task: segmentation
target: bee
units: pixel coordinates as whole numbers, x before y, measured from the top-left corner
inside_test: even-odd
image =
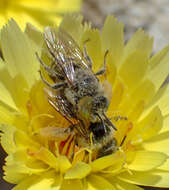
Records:
[[[71,134],[76,135],[76,146],[81,147],[89,147],[97,152],[97,157],[101,157],[113,153],[118,149],[117,142],[114,136],[114,132],[116,128],[106,115],[109,104],[109,100],[102,84],[99,80],[98,76],[104,74],[106,70],[106,58],[108,51],[106,51],[104,58],[104,67],[95,73],[92,70],[92,62],[89,56],[88,56],[85,44],[82,51],[73,38],[67,32],[60,28],[57,31],[53,28],[49,27],[45,29],[44,35],[45,43],[52,61],[49,67],[36,53],[36,55],[42,67],[53,82],[51,85],[42,75],[41,70],[40,73],[41,78],[47,87],[45,91],[47,95],[49,104],[53,106],[57,112],[58,112],[70,123],[70,127],[66,128],[56,127],[53,129],[55,132],[55,136],[63,140]],[[92,148],[89,144],[93,144]]]

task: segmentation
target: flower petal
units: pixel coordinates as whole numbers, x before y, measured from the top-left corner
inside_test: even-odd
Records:
[[[16,104],[15,104],[14,100],[13,100],[10,92],[9,89],[6,88],[6,83],[5,85],[3,81],[5,80],[8,85],[10,85],[9,83],[12,81],[7,77],[5,68],[5,64],[0,58],[0,93],[1,91],[0,96],[0,101],[1,101],[5,104],[12,108],[12,109],[17,110]]]
[[[59,190],[85,190],[84,185],[83,185],[81,180],[75,179],[71,179],[73,180],[63,180],[61,187]],[[51,189],[54,190],[56,189]]]
[[[10,20],[9,25],[3,28],[1,32],[1,43],[3,55],[7,65],[8,70],[11,76],[14,77],[19,73],[20,73],[25,77],[27,82],[31,86],[38,76],[39,75],[37,71],[38,71],[39,65],[37,60],[35,54],[34,48],[32,48],[32,44],[31,42],[25,34],[21,32],[20,28],[17,25],[14,20]]]
[[[167,159],[167,161],[159,167],[157,168],[160,170],[169,171],[169,159]]]
[[[132,174],[130,174],[127,172],[121,174],[117,177],[123,181],[134,184],[147,186],[151,186],[163,188],[169,188],[169,173],[168,171],[166,172],[158,170],[154,170],[151,172],[132,172]]]
[[[88,185],[88,190],[116,190],[116,189],[112,184],[102,177],[98,175],[91,175],[87,177]]]
[[[104,169],[112,166],[117,164],[119,160],[121,160],[123,158],[123,154],[122,156],[121,152],[116,152],[116,153],[106,156],[99,158],[95,160],[90,164],[92,168],[92,172],[98,172]]]
[[[148,106],[145,111],[145,113],[149,111],[151,109],[156,106],[160,106],[159,107],[161,111],[163,116],[165,116],[169,114],[169,105],[168,107],[169,103],[169,85],[168,83],[165,85],[157,91],[157,92]]]
[[[169,105],[168,107],[169,103],[169,84],[167,84],[166,87],[165,93],[163,95],[159,100],[159,102],[155,105],[159,106],[159,107],[161,111],[163,116],[165,116],[169,114]]]
[[[41,32],[35,28],[32,24],[28,23],[26,26],[25,31],[26,34],[37,46],[42,47],[43,41],[43,36]],[[39,51],[38,53],[40,53]]]
[[[146,72],[147,64],[147,58],[144,52],[136,51],[132,53],[125,59],[125,60],[121,66],[119,70],[119,77],[123,80],[124,84],[126,84],[129,91],[129,92],[133,92],[131,91],[136,88],[143,78]]]
[[[80,16],[75,15],[71,16],[73,15],[69,16],[71,15],[66,15],[63,19],[59,27],[63,29],[69,33],[78,44],[80,44],[80,41],[83,34],[85,30],[85,29],[82,24],[82,18],[83,20],[82,16],[78,15]]]
[[[155,136],[147,141],[146,140],[143,144],[144,149],[151,151],[159,151],[169,155],[169,147],[168,149],[169,141],[169,131],[165,131],[167,132],[160,133],[159,135]]]
[[[169,57],[169,46],[165,48],[157,54],[152,57],[149,62],[149,68],[147,72],[147,78],[151,81],[152,81],[155,86],[156,90],[158,90],[168,75],[169,61],[168,63]]]
[[[58,165],[61,173],[65,173],[70,167],[71,169],[71,165],[72,166],[70,162],[66,156],[59,156],[57,159]]]
[[[33,175],[22,180],[19,184],[15,186],[12,190],[38,190],[36,189],[43,190],[55,190],[59,189],[60,185],[60,176],[56,174],[52,171],[48,171],[48,172],[42,174],[44,175]]]
[[[141,187],[128,183],[125,182],[120,180],[113,175],[112,176],[110,175],[105,179],[109,179],[108,180],[111,184],[115,185],[116,189],[119,190],[143,190]]]
[[[84,45],[85,40],[86,41],[86,45],[85,43],[87,49],[87,53],[88,53],[93,63],[92,68],[93,71],[96,72],[102,67],[103,67],[103,59],[104,55],[102,54],[101,47],[101,41],[100,34],[99,30],[95,29],[92,29],[88,28],[84,33],[81,40],[81,46],[85,46]],[[83,48],[85,47],[81,47]]]
[[[108,16],[105,21],[102,31],[101,40],[102,38],[102,50],[104,53],[107,49],[108,50],[112,53],[112,63],[119,67],[120,59],[122,57],[124,45],[123,29],[123,25],[122,23],[117,21],[117,19],[112,16]]]
[[[75,166],[69,169],[66,173],[64,177],[66,179],[80,179],[84,178],[90,173],[91,169],[90,165],[87,164],[83,162],[78,162]]]
[[[57,160],[57,159],[52,152],[51,152],[47,149],[43,147],[42,147],[38,150],[40,151],[33,152],[29,150],[28,149],[28,154],[34,158],[38,160],[42,161],[46,164],[52,167],[53,168],[55,168],[56,172],[59,168],[59,166]]]
[[[163,123],[163,127],[160,131],[160,133],[162,133],[168,131],[169,131],[169,115],[165,117],[164,116]]]
[[[133,159],[132,162],[127,165],[127,168],[135,171],[146,171],[151,170],[158,167],[159,166],[160,166],[167,160],[168,156],[166,154],[158,152],[148,151],[135,151],[135,154]]]
[[[126,46],[125,45],[124,54],[123,60],[124,59],[129,55],[133,53],[135,51],[139,51],[143,53],[147,57],[149,57],[152,51],[153,39],[148,36],[149,35],[144,34],[144,31],[141,29],[139,29],[132,37],[128,42]]]
[[[131,143],[134,144],[141,140],[142,141],[147,140],[151,138],[157,134],[160,130],[162,128],[163,120],[160,109],[157,107],[155,107],[146,117],[136,124],[135,128],[130,132],[127,138],[130,139],[131,139]]]
[[[14,114],[16,113],[12,113],[11,110],[10,110],[5,106],[1,103],[0,104],[0,121],[2,125],[2,123],[5,124],[3,123],[10,125],[12,125],[15,119],[15,115]]]
[[[16,146],[14,142],[14,138],[15,128],[8,125],[2,125],[1,123],[0,127],[0,131],[2,131],[2,133],[0,133],[1,137],[1,144],[3,148],[6,152],[6,153],[10,154],[16,151]]]

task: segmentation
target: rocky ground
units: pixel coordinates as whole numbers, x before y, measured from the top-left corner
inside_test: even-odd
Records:
[[[162,48],[169,43],[169,0],[139,0],[84,0],[82,7],[81,12],[84,16],[86,20],[90,20],[93,24],[93,26],[100,28],[103,24],[104,20],[108,14],[113,14],[121,21],[125,24],[125,39],[128,40],[133,33],[139,28],[142,28],[148,33],[152,36],[154,36],[154,47],[153,51],[156,52]],[[0,172],[0,190],[7,190],[11,189],[11,185],[7,184],[2,181],[1,176],[2,172]],[[0,163],[2,163],[3,155],[2,151],[0,151]],[[148,188],[145,190],[149,190],[152,188]],[[168,80],[169,82],[169,77]]]
[[[82,8],[82,12],[86,20],[92,21],[93,25],[100,28],[103,24],[105,18],[108,14],[112,14],[116,16],[119,20],[123,22],[125,26],[125,40],[129,39],[132,34],[139,28],[142,28],[148,33],[152,36],[154,36],[154,50],[155,52],[159,50],[165,46],[169,41],[169,1],[167,0],[148,0],[150,1],[144,0],[89,0],[85,0]]]

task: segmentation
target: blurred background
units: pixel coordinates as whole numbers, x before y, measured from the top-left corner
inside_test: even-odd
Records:
[[[147,33],[154,37],[154,47],[153,52],[157,52],[169,43],[169,0],[139,0],[84,0],[81,6],[81,10],[80,11],[83,15],[85,20],[92,22],[93,27],[101,28],[107,15],[112,14],[125,24],[125,40],[127,41],[134,32],[139,28],[143,28],[145,31]],[[0,165],[1,169],[0,174],[0,190],[10,190],[12,186],[2,180],[2,166],[4,162],[5,154],[1,148],[0,153]],[[149,187],[145,190],[157,190],[157,188],[151,188]],[[168,80],[169,82],[169,77]]]

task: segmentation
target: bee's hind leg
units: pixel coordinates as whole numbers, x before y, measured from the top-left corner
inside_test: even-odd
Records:
[[[88,64],[89,68],[93,69],[92,68],[92,64],[93,65],[92,61],[89,55],[88,54],[86,46],[86,43],[90,41],[89,39],[88,39],[84,41],[83,44],[83,53],[84,57]]]
[[[49,66],[48,66],[42,61],[37,52],[35,54],[39,62],[45,70],[46,71],[47,71],[51,78],[56,77],[60,80],[63,80],[64,78],[64,77],[56,72]]]
[[[47,82],[42,75],[41,71],[39,71],[40,75],[41,78],[44,83],[48,86],[53,89],[58,89],[63,87],[67,85],[67,84],[68,83],[64,82],[57,83],[53,85]]]
[[[96,76],[105,74],[106,70],[106,59],[109,51],[108,50],[105,52],[104,59],[104,64],[102,68],[97,72],[95,74]]]

